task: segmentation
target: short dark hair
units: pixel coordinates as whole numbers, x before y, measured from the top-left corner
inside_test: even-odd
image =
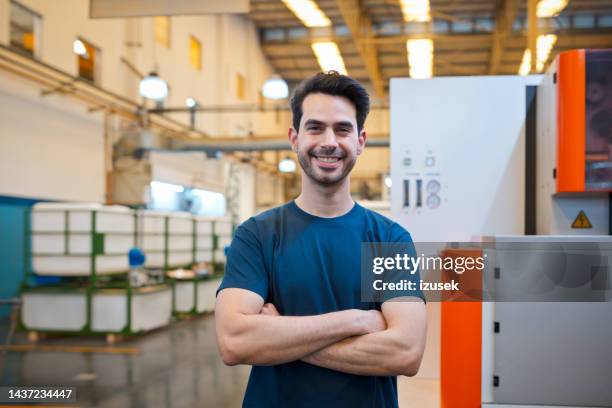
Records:
[[[370,108],[370,102],[368,93],[360,83],[351,77],[341,74],[336,71],[320,72],[302,81],[294,90],[291,100],[291,107],[293,118],[293,126],[298,132],[302,114],[302,104],[307,95],[315,93],[319,93],[345,97],[353,104],[356,110],[356,119],[358,131],[362,130]]]

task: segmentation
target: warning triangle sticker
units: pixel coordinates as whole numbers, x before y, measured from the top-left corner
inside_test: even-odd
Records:
[[[583,210],[581,210],[572,224],[571,227],[577,229],[587,229],[592,228],[592,224],[590,222],[588,218]]]

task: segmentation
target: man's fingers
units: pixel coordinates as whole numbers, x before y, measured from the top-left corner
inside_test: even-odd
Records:
[[[370,332],[375,332],[385,330],[387,327],[386,322],[382,313],[376,310],[371,310],[369,311],[370,319],[369,324]]]
[[[260,313],[265,315],[269,315],[276,316],[280,315],[274,305],[270,303],[265,303],[267,304],[264,304]]]

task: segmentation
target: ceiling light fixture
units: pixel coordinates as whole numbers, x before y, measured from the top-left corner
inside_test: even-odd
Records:
[[[286,158],[280,161],[278,165],[278,168],[280,172],[285,173],[292,173],[296,171],[296,166],[297,168],[295,161],[288,157],[286,157]]]
[[[537,17],[542,18],[546,18],[555,16],[559,14],[568,4],[568,0],[540,0],[537,5],[536,12]]]
[[[415,39],[413,40],[408,40],[406,44],[408,53],[409,73],[410,77],[416,79],[425,79],[433,77],[433,39]]]
[[[166,98],[168,94],[168,87],[166,82],[158,76],[156,72],[151,72],[148,76],[144,78],[140,81],[139,90],[140,95],[146,98],[158,101],[160,101]]]
[[[188,97],[185,102],[186,106],[191,109],[191,108],[195,108],[198,104],[197,102],[194,98],[190,97]]]
[[[75,39],[73,43],[73,51],[75,54],[84,56],[87,54],[87,50],[84,43],[79,39]]]
[[[427,22],[431,20],[430,9],[430,5],[429,0],[400,0],[400,6],[404,17],[404,21],[409,22]]]
[[[536,44],[536,68],[537,72],[542,72],[553,48],[557,40],[557,36],[554,34],[548,34],[544,35],[539,35]],[[528,48],[524,52],[518,73],[524,76],[528,75],[531,71],[531,55]]]
[[[313,0],[282,0],[285,5],[298,17],[306,27],[327,27],[331,26],[331,22]]]
[[[347,71],[338,47],[335,42],[316,42],[312,44],[313,53],[314,52],[320,66],[323,71],[329,71],[333,70],[339,72],[340,74],[347,75]]]
[[[266,98],[276,100],[283,99],[287,98],[289,94],[287,82],[277,75],[275,75],[269,79],[265,82],[262,88],[262,95]]]
[[[387,188],[391,188],[392,186],[392,181],[391,177],[387,175],[384,179],[384,183]]]

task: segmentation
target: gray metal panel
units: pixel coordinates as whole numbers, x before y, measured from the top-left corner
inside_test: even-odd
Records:
[[[494,402],[512,404],[565,405],[612,407],[612,303],[496,303],[495,308],[496,321],[500,322],[500,332],[495,335],[495,375],[499,376],[499,386],[494,388]]]
[[[495,321],[499,322],[499,333],[494,334],[494,375],[498,376],[499,384],[494,389],[493,402],[497,404],[512,404],[558,406],[612,407],[612,302],[550,302],[495,302]],[[606,236],[577,237],[573,236],[498,236],[488,240],[497,243],[529,243],[533,248],[548,247],[556,251],[540,252],[509,251],[504,255],[496,254],[496,265],[500,269],[499,279],[494,279],[489,270],[486,278],[490,283],[493,278],[495,290],[501,292],[516,293],[516,289],[536,292],[544,274],[549,277],[558,274],[561,269],[565,270],[570,281],[585,275],[593,277],[589,272],[595,264],[606,267],[612,263],[609,250],[612,237]],[[580,293],[589,288],[610,287],[607,278],[605,282],[576,282],[551,296],[543,295],[540,300],[573,298],[571,292]],[[587,244],[582,249],[557,253],[558,244],[563,242]],[[555,259],[558,253],[564,260]],[[509,248],[499,244],[497,248]]]
[[[500,332],[495,335],[494,373],[499,377],[499,386],[494,388],[494,402],[509,404],[568,405],[612,407],[612,303],[508,303],[495,304],[495,320],[500,322]]]

